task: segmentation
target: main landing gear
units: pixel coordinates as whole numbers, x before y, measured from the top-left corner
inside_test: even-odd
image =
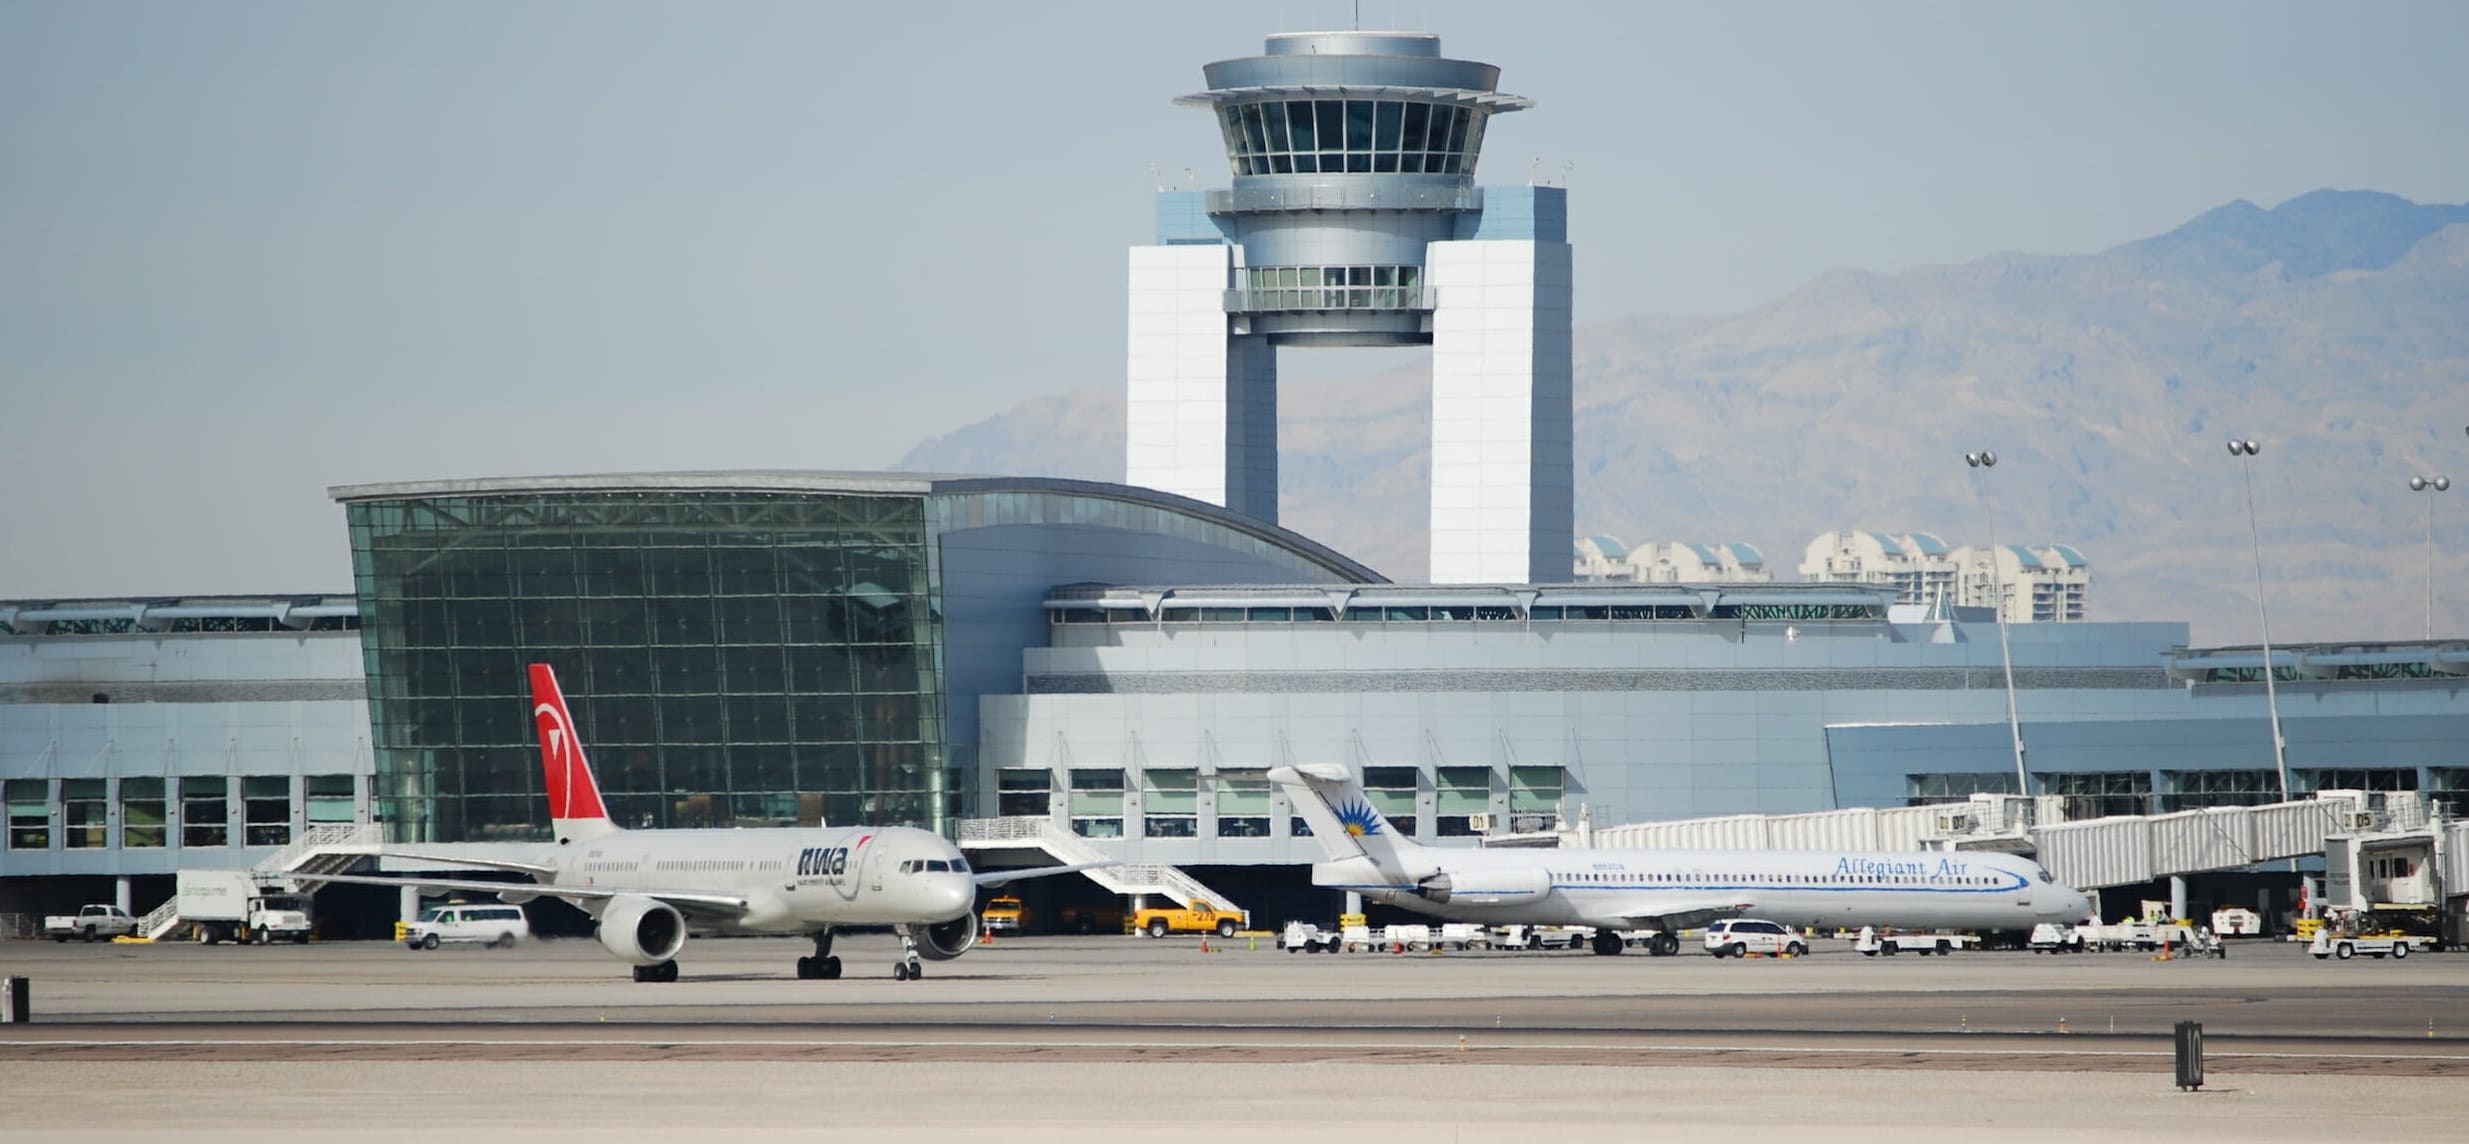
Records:
[[[903,930],[901,937],[903,948],[903,959],[895,963],[894,976],[896,981],[907,981],[921,979],[923,974],[922,964],[917,954],[915,939]]]
[[[1620,934],[1616,931],[1608,929],[1598,929],[1594,934],[1591,941],[1592,952],[1599,956],[1608,956],[1617,955],[1623,952],[1624,942]]]
[[[811,956],[801,956],[796,962],[796,977],[802,980],[839,979],[842,969],[840,959],[830,953],[834,936],[828,929],[813,935],[815,953]]]
[[[652,965],[633,967],[633,980],[638,983],[653,982],[675,982],[680,974],[676,960],[672,959]]]

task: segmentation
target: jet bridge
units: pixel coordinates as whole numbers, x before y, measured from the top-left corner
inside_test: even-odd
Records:
[[[2066,821],[2063,797],[1978,795],[1965,802],[1894,808],[1862,808],[1788,815],[1745,815],[1593,828],[1590,832],[1593,846],[1623,848],[1796,849],[1904,850],[1933,849],[1998,850],[2035,855],[2060,881],[2083,890],[2148,883],[2160,878],[2247,867],[2262,862],[2322,854],[2326,836],[2369,830],[2413,830],[2428,822],[2428,807],[2415,792],[2324,791],[2309,799],[2259,806],[2214,808],[2163,814]],[[1561,846],[1583,845],[1575,832],[1562,832]]]

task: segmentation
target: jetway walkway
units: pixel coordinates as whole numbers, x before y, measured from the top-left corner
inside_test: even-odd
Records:
[[[1599,827],[1588,831],[1593,846],[1628,848],[1836,849],[1859,850],[1973,849],[2033,854],[2060,880],[2079,889],[2141,884],[2165,877],[2242,868],[2263,862],[2321,854],[2327,835],[2422,828],[2430,822],[2430,808],[2417,793],[2342,790],[2286,803],[2068,821],[2059,796],[1974,795],[1970,801],[1897,808],[1863,808],[1789,815],[1748,815]],[[1563,831],[1560,845],[1582,845],[1578,831]]]
[[[964,851],[975,853],[1005,850],[1031,849],[1041,851],[1060,866],[1111,861],[1113,856],[1095,844],[1059,826],[1043,815],[962,820],[957,841]],[[1171,864],[1123,864],[1093,867],[1081,872],[1111,893],[1138,897],[1158,895],[1178,905],[1201,898],[1224,910],[1241,910],[1231,899]]]

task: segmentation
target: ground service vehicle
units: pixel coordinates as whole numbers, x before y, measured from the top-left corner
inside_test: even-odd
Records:
[[[306,897],[261,886],[251,871],[228,869],[183,869],[176,874],[177,913],[182,922],[195,925],[197,940],[206,944],[247,941],[258,944],[280,941],[306,943],[312,928]]]
[[[2087,939],[2077,927],[2061,923],[2041,923],[2034,928],[2027,942],[2027,948],[2036,953],[2083,953],[2087,947]]]
[[[1024,930],[1027,918],[1027,912],[1020,898],[1009,896],[998,896],[990,899],[981,913],[980,926],[983,932],[989,934],[1017,934]]]
[[[2308,947],[2310,953],[2317,959],[2339,958],[2345,960],[2361,954],[2380,959],[2387,957],[2406,958],[2413,951],[2431,951],[2434,947],[2434,939],[2393,933],[2369,935],[2341,935],[2319,930]]]
[[[1316,924],[1291,920],[1284,928],[1279,939],[1279,947],[1290,953],[1301,952],[1337,952],[1341,943],[1341,934],[1326,930]]]
[[[1716,957],[1737,957],[1754,954],[1801,956],[1809,952],[1805,940],[1796,932],[1774,922],[1756,919],[1732,919],[1713,922],[1703,934],[1703,947]]]
[[[82,907],[77,914],[46,916],[42,932],[56,941],[65,942],[74,937],[90,942],[134,933],[136,921],[128,912],[113,904],[90,904]]]
[[[1194,899],[1186,906],[1178,908],[1144,908],[1134,912],[1133,930],[1152,938],[1161,938],[1170,933],[1213,933],[1222,938],[1230,938],[1243,926],[1244,918],[1239,912],[1219,910],[1206,900]]]
[[[2214,934],[2221,937],[2238,936],[2260,936],[2263,932],[2263,918],[2255,911],[2239,907],[2228,907],[2214,910],[2211,916],[2211,928]]]
[[[457,903],[427,909],[405,929],[406,946],[416,950],[436,950],[442,943],[475,942],[494,948],[510,948],[520,939],[530,936],[529,922],[520,907],[509,904],[477,904]]]
[[[1923,933],[1879,933],[1872,927],[1864,927],[1853,947],[1865,956],[1894,955],[1900,952],[1912,952],[1923,955],[1934,953],[1942,956],[1977,943],[1979,939],[1973,935],[1945,932]]]

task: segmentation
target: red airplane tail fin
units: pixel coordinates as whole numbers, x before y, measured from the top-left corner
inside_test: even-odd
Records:
[[[597,783],[566,702],[549,664],[533,663],[528,670],[544,766],[545,787],[555,834],[562,843],[617,831],[616,825],[608,818]]]

